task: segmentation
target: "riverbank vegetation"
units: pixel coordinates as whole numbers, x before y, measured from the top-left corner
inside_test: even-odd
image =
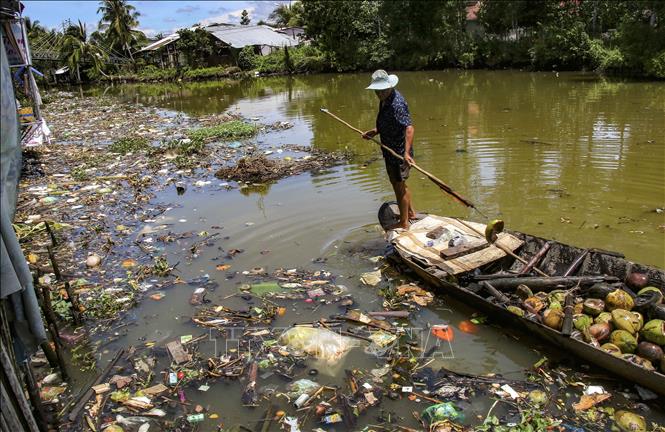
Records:
[[[391,1],[336,2],[334,9],[327,0],[304,1],[303,18],[308,34],[323,53],[331,66],[341,71],[378,68],[413,69],[456,67],[467,68],[494,68],[515,67],[548,70],[596,70],[608,73],[665,78],[665,3],[654,1],[559,1],[550,0],[532,1],[487,0],[478,3],[454,0],[425,2]]]
[[[665,2],[616,0],[575,1],[541,0],[428,1],[384,0],[344,1],[307,0],[277,7],[264,24],[275,26],[297,26],[305,28],[305,40],[297,47],[275,49],[265,56],[254,46],[230,50],[230,55],[219,57],[223,44],[203,28],[178,30],[179,39],[173,44],[180,57],[178,67],[167,67],[159,53],[140,51],[150,42],[138,29],[140,14],[126,0],[103,0],[100,7],[100,30],[89,34],[83,24],[69,26],[64,32],[65,43],[60,55],[75,80],[164,81],[218,79],[248,75],[370,70],[378,68],[406,70],[456,68],[520,68],[534,70],[591,70],[606,74],[665,79]],[[29,38],[34,46],[55,35],[35,22],[28,26]],[[54,68],[53,64],[38,64],[39,68]]]

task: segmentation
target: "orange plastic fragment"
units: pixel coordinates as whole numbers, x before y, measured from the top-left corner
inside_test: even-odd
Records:
[[[459,322],[458,327],[462,332],[471,334],[475,334],[478,332],[478,328],[475,324],[470,321],[466,320]]]
[[[454,340],[454,334],[452,328],[445,324],[435,325],[431,327],[431,333],[438,338],[446,341],[451,342]]]

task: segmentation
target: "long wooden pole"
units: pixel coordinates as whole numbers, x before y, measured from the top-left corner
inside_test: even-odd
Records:
[[[474,209],[485,218],[488,217],[476,208],[474,204],[456,192],[449,186],[431,173],[425,170],[416,164],[411,162],[411,166],[426,176],[432,181],[441,189],[449,195],[456,201],[466,206]],[[320,108],[321,111],[329,115],[349,128],[362,135],[364,132],[340,118],[325,108]],[[404,157],[400,155],[390,148],[373,138],[370,139],[387,151],[392,155],[400,160],[405,161]]]

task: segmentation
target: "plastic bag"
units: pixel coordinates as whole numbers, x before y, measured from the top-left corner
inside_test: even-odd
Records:
[[[296,398],[303,394],[312,394],[318,390],[322,385],[308,379],[301,379],[291,383],[287,387],[287,395],[291,398]]]
[[[421,414],[421,418],[430,425],[439,421],[448,420],[463,422],[465,417],[463,412],[452,402],[447,402],[439,404],[433,405],[425,409]]]
[[[348,350],[360,344],[357,340],[331,331],[323,328],[303,327],[294,327],[283,333],[280,337],[280,343],[286,345],[290,348],[302,351],[310,355],[328,362],[335,362],[345,355]]]

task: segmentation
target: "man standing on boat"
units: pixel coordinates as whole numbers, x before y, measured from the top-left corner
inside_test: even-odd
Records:
[[[411,202],[411,194],[406,183],[409,175],[411,164],[415,163],[413,156],[413,146],[414,129],[406,100],[398,91],[394,89],[398,82],[398,77],[383,70],[377,70],[372,75],[372,83],[365,89],[374,90],[380,101],[375,128],[364,133],[363,138],[370,139],[378,134],[382,144],[404,157],[404,162],[382,148],[386,169],[400,209],[400,222],[389,229],[401,228],[408,229],[410,219],[416,218]]]

